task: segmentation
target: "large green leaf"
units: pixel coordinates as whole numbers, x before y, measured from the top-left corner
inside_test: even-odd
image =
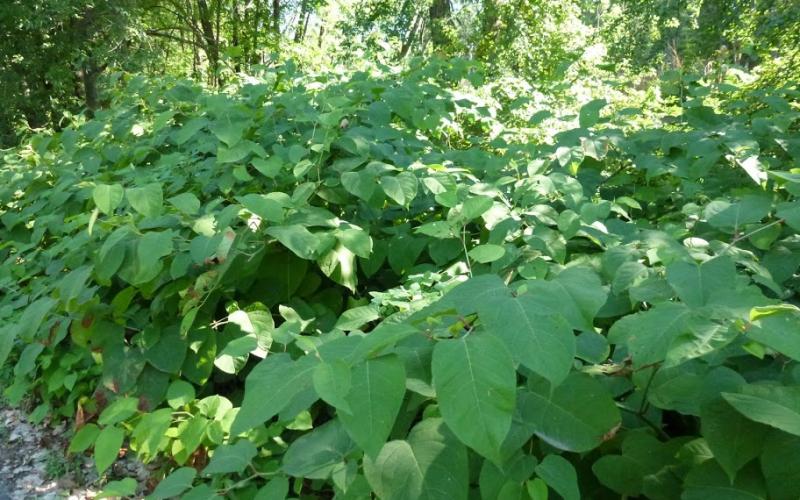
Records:
[[[733,261],[726,257],[718,257],[700,264],[677,262],[667,267],[667,281],[684,303],[691,307],[697,307],[707,304],[713,299],[715,294],[728,290],[733,286],[736,280],[736,271]]]
[[[790,310],[776,313],[761,318],[752,325],[747,331],[747,336],[773,349],[778,352],[800,362],[800,313]]]
[[[310,356],[303,357],[296,361],[292,360],[288,354],[270,354],[253,369],[248,376],[245,383],[245,396],[240,410],[231,427],[231,434],[236,435],[267,421],[279,413],[292,402],[292,399],[303,391],[312,388],[312,374],[317,362]]]
[[[192,467],[181,467],[172,472],[160,482],[152,494],[148,496],[148,500],[162,500],[174,497],[179,495],[191,487],[193,481],[197,474],[197,470]]]
[[[276,238],[282,244],[300,258],[305,259],[314,259],[317,255],[317,248],[319,243],[319,239],[307,229],[300,225],[290,225],[288,226],[275,226],[267,228],[266,233]]]
[[[161,184],[157,183],[153,183],[140,187],[134,187],[126,189],[126,196],[132,208],[146,217],[155,217],[161,214],[163,206],[163,194]]]
[[[514,360],[549,380],[555,385],[559,384],[568,374],[572,365],[576,349],[576,341],[572,330],[562,316],[551,314],[542,314],[537,298],[530,293],[515,297],[502,295],[490,298],[479,309],[479,315],[488,332],[504,341]]]
[[[602,287],[598,276],[590,269],[583,267],[572,267],[566,269],[557,275],[554,279],[549,281],[533,280],[525,282],[526,294],[531,294],[540,305],[541,309],[548,309],[552,312],[562,314],[567,320],[573,329],[592,331],[594,318],[600,309],[606,303],[607,291]]]
[[[647,432],[642,430],[633,430],[624,438],[620,455],[607,454],[599,458],[592,466],[592,470],[600,482],[621,495],[632,496],[637,496],[642,494],[648,478],[654,477],[660,470],[674,462],[674,451]]]
[[[376,459],[365,459],[365,473],[375,493],[383,500],[415,500],[419,499],[434,500],[465,500],[468,496],[469,480],[467,454],[467,450],[452,434],[441,419],[433,418],[424,420],[414,427],[405,441],[392,441],[385,444]]]
[[[302,436],[293,442],[282,458],[281,469],[287,474],[291,476],[310,479],[326,479],[333,470],[343,462],[348,455],[356,449],[356,445],[350,438],[337,418],[316,428],[311,432]]]
[[[783,386],[767,384],[751,384],[741,388],[739,393],[721,393],[727,402],[743,415],[751,420],[777,428],[794,435],[800,436],[800,386]]]
[[[701,407],[701,432],[714,456],[728,476],[732,480],[740,469],[750,461],[760,455],[763,446],[763,442],[769,428],[746,418],[735,410],[729,403],[722,399],[717,399],[709,402]]]
[[[123,187],[118,184],[106,185],[108,184],[97,184],[93,191],[93,199],[98,209],[105,214],[110,214],[119,206],[123,199],[124,193]]]
[[[125,434],[122,428],[115,426],[109,426],[102,429],[97,436],[94,443],[94,459],[97,472],[101,474],[116,461],[119,452],[122,446]]]
[[[233,444],[227,445],[223,445],[215,449],[210,461],[203,471],[203,475],[220,474],[240,473],[244,471],[251,461],[257,454],[257,448],[253,443],[247,440],[241,440]]]
[[[405,391],[405,371],[402,361],[396,356],[390,355],[367,360],[353,367],[350,390],[345,399],[350,411],[339,413],[339,418],[345,430],[360,447],[371,457],[377,456],[391,431],[401,405]]]
[[[443,417],[447,425],[459,439],[485,457],[499,462],[501,445],[509,431],[514,410],[516,378],[512,358],[501,341],[485,332],[478,332],[459,339],[440,341],[434,349],[432,363],[433,380]]]
[[[550,454],[545,457],[540,464],[536,466],[535,470],[537,475],[544,480],[546,484],[560,495],[565,500],[581,500],[577,474],[573,465],[567,460],[559,455]]]
[[[779,431],[773,431],[766,438],[763,444],[763,452],[760,459],[761,469],[766,480],[770,498],[776,500],[795,500],[798,495],[798,485],[797,480],[800,476],[800,437],[789,435]]]
[[[733,484],[715,461],[709,460],[692,469],[686,477],[684,482],[685,490],[681,497],[681,500],[767,500],[766,490],[763,481],[755,467],[748,467],[738,476]]]
[[[607,105],[607,101],[604,99],[594,99],[583,105],[580,110],[579,115],[579,122],[581,127],[586,128],[591,127],[597,123],[599,119],[600,111]]]
[[[591,450],[613,435],[620,423],[620,413],[606,388],[598,381],[585,374],[574,372],[560,385],[552,389],[547,382],[542,381],[520,395],[523,399],[520,407],[524,421],[530,422],[539,437],[554,447],[567,451],[582,452]]]

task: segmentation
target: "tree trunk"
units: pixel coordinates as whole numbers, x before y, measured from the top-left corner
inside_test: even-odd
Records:
[[[231,13],[232,33],[231,46],[241,49],[241,51],[236,60],[234,68],[237,73],[241,71],[241,62],[245,53],[245,49],[241,43],[239,35],[239,27],[240,23],[238,2],[233,2]]]
[[[304,26],[307,22],[308,14],[308,8],[307,1],[303,0],[301,6],[301,10],[297,24],[294,36],[294,42],[298,43],[303,40],[304,32]]]
[[[280,0],[272,0],[272,30],[276,35],[280,33],[280,11],[281,7],[280,4]]]
[[[415,17],[411,29],[403,42],[399,56],[400,60],[401,59],[405,58],[413,44],[414,39],[420,24],[422,20],[422,15],[419,12]]]
[[[86,110],[86,114],[89,118],[93,118],[95,112],[99,107],[99,94],[97,84],[98,78],[106,68],[106,65],[99,66],[92,60],[88,60],[83,66],[80,72],[83,86],[84,98]]]
[[[324,31],[325,33],[324,24],[322,23],[321,22],[320,26],[318,38],[317,47],[321,49],[323,42]]]
[[[219,48],[215,34],[212,16],[206,0],[197,0],[199,17],[203,38],[203,47],[209,62],[209,79],[212,85],[218,85],[219,56]]]
[[[434,0],[430,8],[429,12],[431,39],[434,49],[439,49],[447,45],[449,38],[447,31],[452,11],[451,8],[450,0]]]

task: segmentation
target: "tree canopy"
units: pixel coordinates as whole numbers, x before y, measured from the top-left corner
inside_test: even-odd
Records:
[[[0,387],[5,402],[25,409],[33,423],[64,421],[72,437],[66,455],[90,458],[106,496],[202,499],[517,499],[578,498],[795,499],[800,489],[800,12],[792,0],[123,0],[9,0],[0,12],[0,221]],[[122,452],[148,465],[151,481],[122,476],[112,466]]]

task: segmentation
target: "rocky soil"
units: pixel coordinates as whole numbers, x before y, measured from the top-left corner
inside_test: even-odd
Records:
[[[82,456],[65,456],[70,434],[63,423],[53,427],[44,425],[32,426],[24,414],[18,410],[0,406],[0,500],[53,500],[60,499],[79,500],[95,498],[102,489],[102,481],[108,478],[98,478],[90,458]],[[132,459],[124,458],[117,461],[112,468],[112,479],[134,477],[140,485],[146,484],[148,474],[144,466]]]

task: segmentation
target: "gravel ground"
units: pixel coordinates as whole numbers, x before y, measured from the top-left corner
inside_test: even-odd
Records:
[[[4,500],[3,493],[8,500],[22,500],[33,499],[50,500],[66,498],[73,500],[92,498],[96,495],[96,491],[89,487],[83,487],[79,484],[97,478],[86,475],[91,471],[89,462],[81,457],[66,458],[64,454],[67,443],[64,425],[51,428],[31,425],[19,410],[7,408],[0,408],[0,491],[0,499]]]
[[[0,500],[54,500],[58,499],[81,500],[94,498],[102,488],[90,458],[82,456],[65,457],[69,434],[64,424],[53,427],[43,425],[35,426],[30,424],[23,413],[15,409],[0,407]],[[111,468],[111,480],[132,477],[143,487],[147,483],[148,475],[147,469],[139,462],[127,457],[117,461]]]

